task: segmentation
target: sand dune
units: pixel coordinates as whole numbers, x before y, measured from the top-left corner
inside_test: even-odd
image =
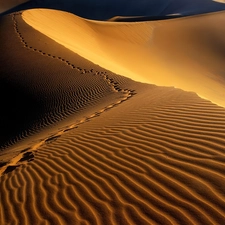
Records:
[[[225,110],[205,100],[201,99],[194,94],[171,88],[161,88],[150,85],[140,84],[111,75],[113,79],[121,85],[130,88],[135,87],[137,94],[116,107],[106,111],[99,116],[91,118],[88,123],[85,122],[75,127],[66,127],[36,148],[29,147],[26,151],[34,154],[34,160],[19,167],[1,177],[1,192],[6,193],[2,197],[2,222],[6,224],[24,222],[24,224],[38,223],[49,224],[222,224],[225,220],[224,176],[225,116]]]
[[[38,9],[9,15],[0,19],[1,32],[5,34],[0,36],[0,89],[1,110],[0,115],[1,132],[0,169],[0,224],[21,224],[25,225],[36,224],[56,225],[85,224],[107,225],[154,224],[170,225],[191,224],[225,224],[225,166],[225,108],[212,103],[212,101],[223,106],[224,84],[223,70],[224,39],[224,13],[212,14],[173,20],[132,23],[97,22],[86,20],[64,12]],[[121,76],[106,69],[113,70],[127,76]],[[157,85],[137,82],[138,81],[158,84]],[[198,97],[203,94],[206,99]],[[94,62],[105,67],[99,67]]]
[[[225,93],[224,70],[225,29],[224,25],[225,19],[225,13],[223,12],[184,18],[164,21],[154,21],[134,23],[122,23],[100,22],[85,20],[69,13],[51,10],[42,10],[38,9],[25,11],[22,16],[25,21],[36,29],[73,51],[93,62],[116,73],[124,75],[138,81],[152,83],[162,86],[173,86],[188,91],[192,91],[209,100],[217,104],[224,106]],[[61,32],[66,35],[61,36]]]
[[[24,22],[19,14],[8,17],[1,21],[2,29],[5,33],[1,40],[2,48],[1,65],[5,65],[0,68],[1,80],[1,101],[5,107],[1,112],[1,136],[0,134],[1,145],[8,140],[12,141],[15,135],[15,141],[31,134],[36,133],[42,128],[63,120],[75,113],[74,120],[78,119],[88,112],[93,112],[100,107],[109,105],[113,103],[115,98],[119,101],[123,99],[129,92],[118,88],[107,75],[107,71],[91,63],[47,38],[43,35],[39,34],[37,39],[35,39],[33,29]],[[15,46],[13,50],[15,54],[9,54],[12,45]],[[22,29],[27,31],[22,33]],[[82,110],[83,114],[79,114]]]

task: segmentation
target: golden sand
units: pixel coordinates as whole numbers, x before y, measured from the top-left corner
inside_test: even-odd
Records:
[[[205,98],[221,106],[225,106],[224,54],[225,44],[225,29],[224,25],[225,21],[225,12],[221,12],[171,20],[129,23],[99,22],[86,20],[65,12],[52,10],[35,9],[26,11],[22,15],[24,20],[30,25],[42,33],[85,58],[99,65],[116,73],[124,75],[137,81],[150,83],[162,86],[171,86],[196,93],[200,96]]]
[[[5,35],[1,37],[0,43],[4,43],[0,61],[5,66],[0,68],[1,79],[6,83],[5,94],[12,93],[16,95],[1,112],[5,119],[9,113],[12,119],[2,124],[1,137],[8,137],[9,143],[8,148],[2,148],[0,153],[1,171],[0,193],[1,197],[0,224],[49,224],[53,225],[88,224],[106,225],[167,224],[223,224],[225,220],[225,169],[224,165],[225,155],[225,109],[211,102],[215,98],[219,105],[223,91],[223,79],[209,72],[214,67],[222,70],[222,47],[224,43],[218,32],[212,33],[213,37],[220,41],[216,49],[214,41],[208,46],[209,36],[201,41],[191,34],[192,26],[190,20],[194,20],[198,28],[202,20],[202,16],[162,22],[155,22],[154,32],[149,29],[151,22],[129,24],[103,23],[84,20],[66,13],[53,11],[47,15],[45,9],[23,12],[23,18],[34,24],[36,29],[43,27],[42,33],[46,34],[48,25],[52,40],[26,24],[20,14],[9,15],[0,22]],[[128,61],[131,60],[129,69],[133,71],[130,76],[141,81],[151,79],[158,85],[169,86],[178,86],[186,90],[193,86],[197,93],[208,94],[208,100],[200,98],[197,94],[172,87],[164,87],[137,82],[109,71],[76,54],[81,52],[86,42],[86,49],[84,53],[91,57],[98,55],[99,64],[109,59],[114,69],[121,68],[128,72]],[[218,30],[224,17],[222,13],[206,15],[204,20],[217,18]],[[156,63],[167,57],[168,73],[166,77],[164,65],[157,66],[146,60],[151,58]],[[188,53],[193,54],[198,43],[203,53],[196,51],[198,62],[197,67]],[[180,74],[181,67],[175,70],[175,59],[178,67],[183,61],[185,70]],[[118,39],[115,44],[121,49],[110,46],[110,40]],[[14,139],[9,137],[12,129],[17,130]],[[56,42],[62,42],[62,32],[65,36],[64,47]],[[175,35],[178,30],[182,33],[182,40]],[[146,32],[146,35],[137,35],[139,29]],[[154,33],[152,41],[147,38],[150,32]],[[63,30],[56,40],[58,27]],[[211,75],[203,74],[199,75],[202,70],[208,71]],[[209,83],[211,92],[205,89]],[[40,24],[35,20],[40,15]],[[208,35],[208,28],[202,25]],[[194,78],[195,73],[202,77]],[[50,26],[50,21],[54,23],[54,27]],[[186,69],[190,72],[189,80]],[[156,66],[160,72],[156,74]],[[182,22],[187,26],[181,27]],[[203,64],[202,60],[206,63],[203,69]],[[14,102],[15,97],[19,103]],[[13,118],[14,113],[18,118]],[[145,51],[146,57],[142,57]]]

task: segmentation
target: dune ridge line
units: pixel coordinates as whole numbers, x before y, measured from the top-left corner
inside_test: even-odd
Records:
[[[225,91],[224,72],[224,55],[223,51],[225,47],[224,35],[225,29],[225,11],[167,20],[136,22],[121,22],[98,21],[88,20],[67,12],[57,10],[43,9],[33,9],[22,12],[22,19],[28,24],[37,30],[74,52],[100,66],[116,73],[137,81],[150,84],[154,84],[158,86],[173,87],[196,93],[200,97],[208,100],[220,106],[225,107],[224,96]],[[198,84],[200,79],[201,85]]]
[[[119,108],[111,110],[89,123],[85,123],[78,130],[74,129],[60,138],[54,137],[49,137],[49,144],[40,146],[40,151],[36,151],[36,160],[2,177],[4,184],[3,190],[7,189],[4,199],[6,206],[10,204],[18,204],[17,199],[22,198],[22,190],[33,194],[18,210],[13,212],[11,221],[26,218],[26,224],[30,224],[33,218],[43,221],[47,219],[50,224],[94,224],[98,225],[133,224],[166,224],[170,225],[191,224],[223,224],[224,218],[224,206],[225,202],[223,184],[225,179],[224,174],[224,127],[225,117],[224,110],[195,96],[176,90],[172,93],[164,92],[162,96],[156,89],[157,97],[149,94],[146,104],[139,103],[144,94],[137,95]],[[221,144],[218,146],[218,131],[221,136]],[[15,194],[13,196],[9,187],[13,188]],[[179,98],[178,92],[185,95]],[[126,113],[121,113],[121,107]],[[34,207],[28,208],[30,204]],[[213,119],[217,115],[217,120]],[[29,209],[29,214],[25,213]],[[174,96],[176,100],[172,101]]]
[[[15,13],[12,15],[12,19],[14,23],[14,29],[18,36],[21,42],[23,43],[24,47],[41,54],[44,56],[53,58],[61,61],[65,63],[69,66],[76,70],[81,72],[81,74],[90,73],[101,76],[104,80],[105,79],[113,91],[122,93],[123,95],[122,99],[105,107],[94,113],[80,120],[75,123],[65,127],[65,129],[62,129],[54,134],[39,142],[24,151],[24,150],[18,155],[11,160],[10,162],[5,165],[3,164],[2,168],[0,170],[0,176],[6,172],[10,172],[14,169],[20,165],[24,163],[24,162],[20,163],[21,159],[22,159],[29,153],[31,154],[44,144],[51,142],[59,137],[65,132],[78,127],[78,125],[82,124],[85,122],[89,121],[89,120],[98,116],[102,113],[118,105],[132,97],[132,96],[136,94],[134,90],[127,89],[123,89],[119,87],[117,82],[114,82],[112,78],[110,78],[107,74],[107,72],[103,72],[92,70],[94,69],[88,70],[84,69],[80,67],[76,67],[75,65],[71,63],[67,60],[59,56],[57,56],[43,52],[43,51],[28,45],[28,44],[25,40],[22,34],[19,30],[16,18],[16,15],[20,15],[23,13]]]
[[[4,38],[0,39],[11,55],[6,54],[6,69],[1,71],[10,77],[11,72],[25,87],[34,88],[37,98],[50,94],[54,98],[48,98],[43,104],[57,103],[50,108],[50,120],[54,122],[59,117],[64,119],[64,115],[68,115],[67,119],[52,128],[47,116],[43,113],[40,121],[47,120],[46,130],[41,130],[38,125],[33,127],[39,135],[30,137],[27,141],[17,143],[8,151],[16,151],[9,164],[0,164],[4,169],[0,179],[0,193],[1,197],[0,218],[0,225],[139,225],[225,225],[225,108],[216,105],[194,93],[171,87],[163,87],[134,81],[101,68],[88,61],[37,31],[23,21],[19,13],[14,18],[10,15],[6,18],[7,24],[3,23]],[[67,84],[58,86],[65,79]],[[61,95],[55,92],[55,88],[60,91]],[[77,102],[69,107],[71,101]],[[12,122],[8,128],[14,128]],[[78,68],[73,68],[69,63]],[[63,33],[64,38],[68,37]],[[24,64],[20,65],[24,59]]]

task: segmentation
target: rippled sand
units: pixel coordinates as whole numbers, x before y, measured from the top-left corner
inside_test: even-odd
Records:
[[[4,107],[0,112],[2,128],[0,134],[2,146],[0,153],[1,173],[0,196],[1,194],[0,224],[103,224],[221,224],[225,223],[225,166],[225,108],[212,103],[212,99],[201,98],[197,95],[203,88],[207,81],[215,99],[223,99],[223,76],[202,74],[202,79],[189,80],[200,91],[187,91],[169,86],[160,84],[155,80],[155,85],[136,81],[109,71],[107,65],[101,67],[75,53],[74,49],[66,48],[58,43],[62,39],[54,41],[28,25],[23,19],[20,12],[3,17],[0,22],[4,36],[0,36],[0,48],[2,48],[0,73],[1,77],[0,90]],[[216,65],[224,72],[224,67],[219,59],[223,53],[223,42],[221,37],[218,46],[215,50],[215,44],[203,51],[208,52],[212,48],[207,56],[215,59],[212,64],[205,64],[205,69],[209,70]],[[137,69],[135,72],[137,80],[141,81],[142,77],[154,79],[153,69],[146,70],[138,76]],[[188,19],[178,19],[167,23],[180,24]],[[224,13],[209,15],[205,17],[220,17],[223,21]],[[164,39],[163,45],[168,47],[167,55],[172,49]],[[127,58],[118,58],[118,63],[127,61],[131,55]],[[179,79],[175,76],[167,79],[172,83]],[[138,29],[139,24],[127,25],[130,33],[133,25]],[[184,66],[187,66],[189,57],[185,56]],[[143,35],[140,40],[135,32],[136,41],[143,41]],[[130,49],[125,47],[114,51],[124,51]],[[108,32],[113,32],[108,21],[109,28],[103,36]],[[189,71],[196,72],[195,67],[190,66]],[[109,54],[101,53],[108,61]],[[112,53],[114,66],[117,58]],[[149,26],[146,21],[139,26]],[[131,71],[136,65],[130,63]],[[109,50],[110,45],[105,45],[105,49]],[[96,50],[99,55],[102,48]],[[172,66],[163,69],[169,68],[172,74]],[[185,74],[180,75],[188,80]],[[182,48],[189,47],[182,44]],[[185,34],[184,39],[189,37]],[[199,45],[205,47],[204,43]]]

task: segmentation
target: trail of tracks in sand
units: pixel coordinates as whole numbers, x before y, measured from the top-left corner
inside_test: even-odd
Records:
[[[35,150],[39,147],[62,135],[63,133],[75,128],[77,128],[80,124],[84,123],[110,109],[117,106],[130,98],[135,94],[135,90],[124,89],[120,88],[118,82],[114,82],[114,80],[108,76],[106,71],[97,71],[93,69],[88,70],[84,68],[77,66],[64,58],[60,56],[53,55],[42,50],[29,45],[23,36],[22,31],[20,31],[16,17],[21,15],[21,13],[12,14],[12,18],[15,32],[20,40],[24,47],[28,49],[44,56],[52,58],[60,61],[64,63],[68,66],[75,70],[76,70],[82,74],[93,74],[102,77],[102,79],[106,80],[108,84],[114,92],[120,92],[123,96],[121,99],[115,102],[108,105],[92,114],[87,116],[79,121],[66,127],[66,128],[59,131],[49,137],[46,137],[45,139],[31,147],[24,152],[22,152],[8,163],[6,164],[1,164],[0,175],[5,172],[10,172],[14,169],[18,167],[19,165],[23,164],[25,160],[22,159],[26,158],[26,154],[34,154],[30,152]]]

